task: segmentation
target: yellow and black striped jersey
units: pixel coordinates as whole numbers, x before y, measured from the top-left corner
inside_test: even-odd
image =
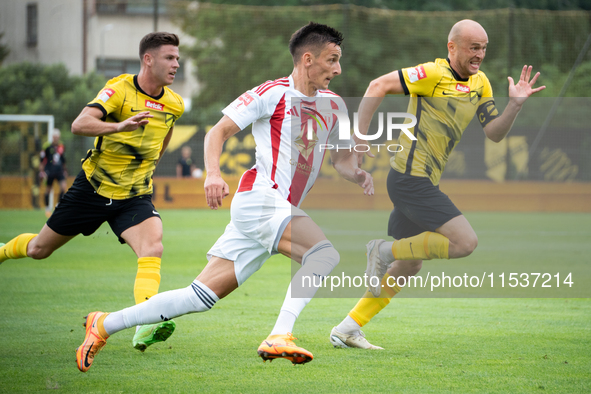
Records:
[[[414,176],[429,177],[434,185],[438,184],[450,154],[461,138],[464,131],[477,112],[483,127],[499,114],[494,105],[492,88],[487,77],[480,71],[466,79],[461,78],[451,67],[448,59],[436,59],[435,61],[399,70],[399,78],[405,93],[411,97],[407,111],[417,117],[417,125],[409,129],[418,140],[414,141],[404,134],[400,134],[399,143],[404,148],[391,159],[391,166],[399,172]]]
[[[149,111],[153,116],[147,125],[130,132],[123,132],[97,137],[94,144],[95,148],[90,151],[82,166],[87,178],[99,195],[114,199],[126,199],[134,196],[152,193],[152,176],[162,148],[164,139],[176,121],[184,113],[184,102],[180,96],[167,87],[164,87],[161,94],[155,97],[147,94],[141,89],[137,81],[137,75],[124,74],[108,81],[105,86],[87,106],[99,108],[103,113],[103,121],[117,123],[144,111]]]

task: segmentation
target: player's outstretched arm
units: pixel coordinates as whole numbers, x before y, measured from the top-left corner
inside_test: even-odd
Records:
[[[522,70],[519,81],[515,84],[512,77],[508,76],[509,86],[508,93],[510,99],[502,115],[493,120],[484,127],[484,132],[488,138],[495,142],[500,142],[509,132],[518,114],[526,100],[533,94],[545,89],[545,86],[533,88],[540,74],[538,71],[530,81],[532,66],[525,65]]]
[[[368,129],[372,118],[375,112],[380,105],[384,97],[388,94],[400,94],[404,92],[399,76],[398,70],[381,76],[370,82],[358,109],[358,116],[359,132],[364,135],[367,135]],[[357,155],[359,167],[362,163],[362,160],[365,153],[360,151]],[[354,135],[354,139],[357,144],[366,142]],[[375,158],[374,154],[369,151],[367,153],[368,157]]]
[[[73,134],[87,136],[99,136],[113,134],[119,132],[125,132],[137,130],[139,127],[147,125],[150,118],[154,117],[148,111],[142,112],[119,123],[113,123],[101,121],[103,114],[101,110],[95,107],[85,107],[72,124],[71,130]]]
[[[229,195],[229,187],[226,182],[222,179],[219,164],[220,157],[222,152],[223,145],[226,140],[240,131],[240,128],[228,116],[224,115],[220,121],[207,133],[204,142],[204,161],[206,173],[206,177],[204,185],[206,200],[208,205],[212,210],[222,206],[222,199]]]
[[[353,152],[345,150],[331,150],[331,160],[334,167],[341,176],[347,180],[358,185],[364,189],[364,195],[374,195],[374,190],[373,180],[372,175],[358,167],[357,159],[357,155]]]

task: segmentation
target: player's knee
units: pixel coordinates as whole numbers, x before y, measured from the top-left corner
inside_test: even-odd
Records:
[[[472,233],[472,234],[463,238],[459,246],[459,252],[461,255],[461,257],[465,257],[470,255],[476,248],[478,244],[478,239],[476,235],[477,234]]]
[[[156,257],[161,258],[163,253],[163,245],[161,241],[156,241],[152,240],[150,241],[146,241],[142,243],[139,249],[134,249],[136,252],[138,257]]]
[[[144,250],[144,254],[145,256],[156,257],[161,258],[163,253],[163,245],[161,241],[159,242],[154,242],[149,244],[145,246]]]
[[[318,243],[308,250],[304,255],[302,259],[302,265],[303,265],[312,260],[326,264],[332,269],[337,266],[340,260],[340,255],[333,245],[327,239]]]
[[[37,245],[32,245],[27,248],[27,256],[29,257],[37,260],[44,259],[50,256],[53,252],[53,250],[48,248]]]
[[[329,259],[332,263],[332,266],[333,268],[337,266],[340,261],[340,256],[339,252],[331,245],[330,248],[327,249],[327,254],[329,255]]]

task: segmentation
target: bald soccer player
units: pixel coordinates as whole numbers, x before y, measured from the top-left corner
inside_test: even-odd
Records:
[[[470,255],[477,246],[478,238],[470,224],[449,198],[439,190],[438,184],[450,154],[473,117],[477,115],[487,138],[498,143],[508,134],[522,106],[529,96],[542,90],[545,86],[534,88],[539,72],[531,80],[532,67],[524,66],[518,83],[509,76],[509,101],[501,116],[495,105],[490,81],[480,69],[488,44],[487,33],[479,23],[471,20],[461,20],[453,26],[448,37],[448,58],[394,71],[374,80],[370,83],[359,109],[359,128],[362,133],[367,133],[371,118],[386,94],[404,94],[412,96],[407,110],[418,118],[416,126],[410,129],[416,141],[401,133],[399,140],[404,149],[391,158],[391,167],[387,180],[388,193],[395,207],[389,218],[388,233],[394,240],[372,240],[367,245],[367,276],[381,278],[370,282],[370,288],[340,324],[331,330],[330,341],[335,347],[354,347],[368,349],[381,349],[366,340],[361,328],[383,309],[400,290],[394,278],[414,276],[421,270],[423,260],[459,258]]]

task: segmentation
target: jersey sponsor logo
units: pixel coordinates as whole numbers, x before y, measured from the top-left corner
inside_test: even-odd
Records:
[[[244,106],[248,106],[254,99],[246,92],[242,94],[238,99]]]
[[[99,96],[98,99],[104,102],[105,104],[115,93],[116,92],[112,89],[108,88],[102,91]]]
[[[148,108],[156,110],[163,111],[164,107],[164,105],[160,103],[154,102],[149,100],[145,100],[145,106]]]
[[[231,107],[239,113],[243,111],[248,105],[254,101],[253,97],[246,92],[245,92],[235,100],[234,101],[231,105]]]
[[[416,67],[408,69],[407,72],[409,80],[409,82],[413,83],[419,80],[423,79],[427,77],[424,67],[421,65]]]
[[[469,93],[470,91],[470,87],[465,85],[459,84],[461,83],[457,83],[455,88],[457,89],[455,90],[465,93]]]

